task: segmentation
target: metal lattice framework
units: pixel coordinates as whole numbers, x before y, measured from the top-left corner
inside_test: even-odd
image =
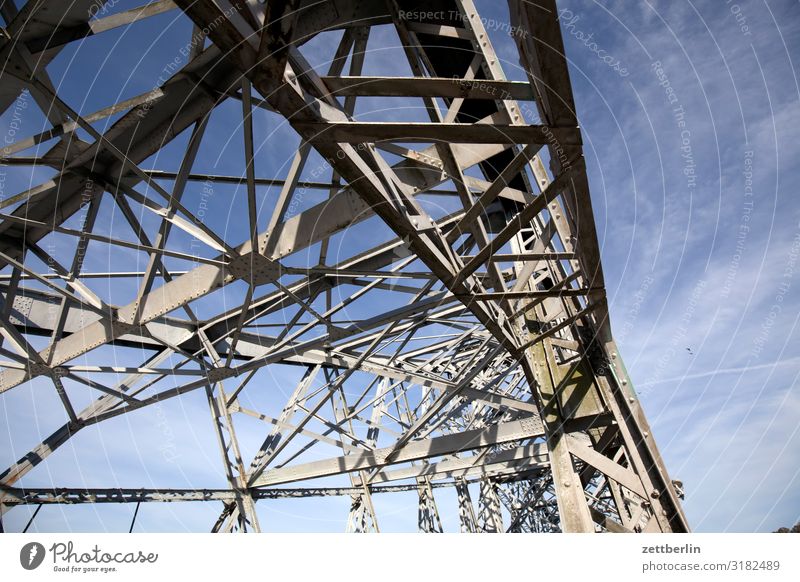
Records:
[[[0,285],[2,289],[0,394],[37,381],[51,383],[63,405],[66,422],[0,475],[2,513],[22,504],[213,502],[221,505],[214,531],[260,531],[255,505],[277,498],[350,496],[347,531],[377,531],[381,520],[371,500],[378,493],[417,491],[419,531],[442,531],[442,514],[456,514],[464,532],[688,531],[684,514],[611,336],[599,251],[576,115],[554,0],[509,0],[513,38],[529,81],[508,82],[472,0],[304,1],[160,0],[135,9],[105,14],[102,0],[31,0],[20,9],[3,1],[1,106],[6,111],[25,90],[46,114],[51,129],[4,145],[3,165],[50,167],[53,178],[0,201]],[[26,488],[23,479],[80,430],[126,414],[147,415],[154,405],[196,391],[205,394],[220,447],[227,489]],[[112,35],[169,10],[194,23],[188,60],[148,92],[82,116],[54,89],[47,66],[71,42],[91,43],[94,35]],[[211,175],[195,162],[213,111],[229,102],[240,102],[241,125],[235,133],[245,155],[243,175]],[[286,122],[302,139],[284,175],[264,177],[256,151],[263,140],[253,122],[256,113]],[[189,202],[204,182],[241,184],[242,223],[224,233],[196,215]],[[394,30],[410,76],[363,76],[371,29]],[[243,402],[247,392],[274,390],[271,366],[299,366],[302,376],[281,408],[255,411]],[[147,267],[140,271],[88,272],[83,266],[92,251],[113,255],[123,249],[136,253]],[[378,110],[365,122],[355,108],[370,99],[414,105],[426,118],[419,122],[391,121],[391,105]],[[252,459],[243,456],[235,428],[242,415],[263,420],[263,442]],[[180,168],[172,173],[142,164],[187,133]],[[324,71],[312,66],[303,50],[321,34],[337,40]],[[96,220],[102,203],[110,203],[136,238],[109,235]],[[204,299],[237,284],[244,291],[236,307],[221,309]],[[147,358],[140,365],[108,366],[102,346]],[[95,400],[81,411],[69,394],[79,386],[95,393]],[[435,499],[441,488],[453,488],[458,506],[445,507]],[[71,262],[62,265],[48,248],[70,248]],[[136,298],[114,302],[121,280]],[[324,160],[323,171],[308,172],[312,156]],[[145,227],[141,216],[157,215],[157,229]],[[119,116],[102,132],[97,122]],[[96,292],[98,278],[113,295]],[[383,242],[365,235],[364,222]]]

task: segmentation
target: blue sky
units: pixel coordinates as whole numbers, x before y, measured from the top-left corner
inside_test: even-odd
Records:
[[[800,276],[796,262],[800,227],[800,209],[793,191],[798,179],[798,123],[800,112],[796,59],[800,33],[800,8],[796,2],[726,2],[559,3],[570,28],[562,28],[584,141],[615,336],[673,478],[682,479],[688,492],[684,507],[695,531],[771,531],[800,517],[800,495],[797,488],[800,459],[797,317]],[[597,49],[619,61],[629,74],[622,76],[599,58]]]
[[[800,39],[800,5],[791,1],[597,3],[587,1],[558,3],[569,26],[562,29],[580,121],[615,335],[672,477],[685,482],[687,516],[694,531],[770,531],[800,519],[799,346],[800,210],[792,187],[800,181],[798,158],[800,106],[796,61]],[[146,486],[225,486],[204,395],[199,392],[168,401],[146,414],[130,414],[81,432],[26,478],[27,485]],[[66,48],[48,69],[64,100],[84,114],[151,89],[166,62],[179,55],[192,30],[187,19],[175,11],[133,26],[124,34],[109,33]],[[63,411],[49,384],[35,382],[3,394],[2,465],[7,466],[63,421]],[[343,530],[348,499],[260,502],[263,527],[271,531]],[[239,103],[230,101],[212,116],[195,169],[242,175]],[[126,530],[132,506],[43,508],[34,526],[46,530]],[[284,176],[298,139],[282,121],[264,112],[255,117],[259,173]],[[206,530],[217,517],[217,504],[142,506],[137,527],[144,531]],[[217,185],[208,202],[208,223],[233,244],[245,238],[237,226],[246,214],[244,189]],[[509,79],[525,79],[509,30],[506,4],[487,0],[476,3],[481,14],[499,24],[488,30]],[[364,73],[406,75],[392,30],[384,26],[372,34]],[[416,525],[416,494],[375,495],[383,530],[413,530]],[[267,381],[276,389],[247,396],[254,410],[271,410],[285,401],[300,371],[271,365]],[[144,253],[90,254],[86,270],[143,268]],[[3,197],[49,178],[47,169],[9,169]],[[384,103],[359,102],[360,119],[420,119],[421,110],[398,108],[387,113]],[[237,418],[237,430],[247,457],[260,444],[265,426],[252,418]],[[176,170],[188,135],[183,135],[142,167]],[[108,200],[101,209],[99,231],[134,240]],[[389,231],[372,219],[347,232],[361,243],[390,239]],[[209,308],[229,308],[240,303],[245,286],[232,285],[207,300]],[[331,57],[335,36],[318,39],[303,50],[312,63],[321,65]],[[136,293],[131,285],[104,286],[97,282],[92,289],[119,304]],[[41,130],[44,118],[31,103],[22,115],[25,136]],[[122,365],[142,360],[142,355],[104,347],[99,356]],[[20,529],[30,513],[18,508],[4,518],[10,530]],[[199,209],[202,184],[192,184],[184,197],[188,208]],[[173,229],[171,247],[189,249],[191,237]],[[86,403],[94,395],[77,385],[69,387],[71,398]],[[277,189],[262,188],[265,222]],[[1,118],[0,131],[6,136],[12,120],[10,111]],[[319,202],[309,190],[297,211]],[[142,214],[147,229],[157,229],[156,217]],[[313,155],[306,166],[306,179],[320,161]],[[439,504],[455,502],[437,489]],[[113,12],[137,5],[120,1]],[[339,454],[322,446],[319,457]],[[351,243],[338,236],[331,248]],[[297,264],[309,259],[301,252]]]

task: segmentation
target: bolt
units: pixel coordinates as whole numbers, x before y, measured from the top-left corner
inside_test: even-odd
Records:
[[[569,481],[565,481],[564,483],[563,481],[563,486],[566,487],[570,487],[571,483]]]

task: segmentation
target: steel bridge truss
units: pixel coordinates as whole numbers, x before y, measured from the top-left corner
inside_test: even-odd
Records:
[[[259,531],[273,498],[349,496],[348,532],[380,531],[381,518],[372,501],[377,494],[417,492],[419,531],[442,532],[445,515],[457,515],[461,532],[681,532],[689,530],[678,499],[611,336],[600,257],[581,143],[555,2],[509,0],[510,25],[527,81],[509,81],[472,0],[294,1],[197,0],[155,1],[130,11],[104,11],[99,0],[32,0],[19,9],[3,1],[1,108],[7,110],[24,93],[46,114],[50,129],[3,145],[2,165],[50,169],[54,177],[0,201],[0,334],[0,394],[45,382],[60,400],[65,422],[0,474],[2,514],[19,505],[214,501],[221,509],[212,531]],[[127,414],[148,415],[156,404],[194,392],[205,395],[227,485],[226,489],[27,487],[25,477],[81,430]],[[188,59],[150,91],[83,116],[53,87],[47,64],[74,42],[88,50],[96,35],[116,35],[156,15],[170,11],[193,22]],[[245,155],[242,175],[215,175],[196,161],[214,111],[234,101],[242,114],[234,136]],[[200,186],[209,182],[242,186],[240,225],[224,232],[193,212]],[[265,177],[256,114],[284,122],[302,138],[283,175]],[[405,76],[370,76],[370,37],[394,33]],[[83,268],[93,253],[111,256],[135,252],[144,269],[92,272]],[[252,459],[244,454],[236,430],[244,416],[263,421],[263,442]],[[177,172],[143,164],[172,143],[185,143]],[[246,395],[279,390],[291,395],[277,410],[251,410]],[[118,236],[97,220],[101,204],[110,204],[135,237]],[[336,45],[324,67],[313,67],[304,51],[322,36]],[[423,121],[394,122],[388,103],[414,104]],[[272,368],[291,365],[303,371],[294,387],[278,386]],[[126,354],[146,354],[142,364],[108,365],[104,346]],[[206,300],[225,288],[244,289],[233,308]],[[72,395],[79,387],[95,395],[83,410]],[[442,489],[452,489],[455,506],[436,503]],[[70,261],[56,260],[52,242],[69,250]],[[358,105],[381,102],[364,122]],[[324,171],[309,173],[310,159],[322,159]],[[142,216],[157,216],[157,229],[145,227]],[[202,249],[186,251],[186,235]],[[102,131],[100,121],[118,117]]]

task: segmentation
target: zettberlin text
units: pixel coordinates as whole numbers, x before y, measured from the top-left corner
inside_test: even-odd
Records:
[[[692,553],[690,554],[701,553],[701,548],[692,544],[685,544],[681,546],[660,545],[658,546],[642,546],[642,554],[648,553],[667,554],[675,553],[682,554]]]

